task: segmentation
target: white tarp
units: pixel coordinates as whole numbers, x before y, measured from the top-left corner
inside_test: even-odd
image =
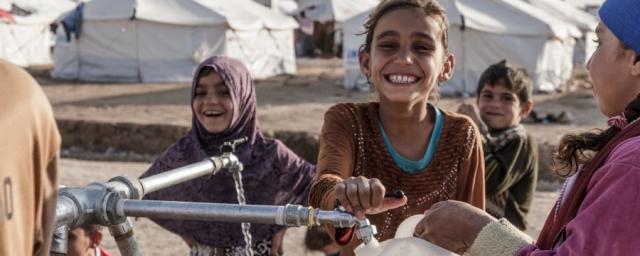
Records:
[[[293,46],[293,30],[298,24],[291,18],[280,14],[250,0],[94,0],[85,4],[84,19],[80,38],[67,41],[63,32],[58,33],[54,54],[55,63],[53,73],[54,77],[77,80],[113,82],[186,82],[191,81],[195,67],[203,60],[213,55],[225,55],[237,58],[247,65],[255,78],[264,78],[279,74],[296,72],[295,57]],[[132,6],[136,6],[135,13]]]
[[[530,4],[541,9],[557,18],[569,23],[573,24],[579,28],[583,34],[582,36],[576,38],[576,44],[574,50],[574,55],[573,60],[575,64],[585,64],[588,59],[596,49],[597,45],[592,41],[595,37],[595,29],[599,20],[593,15],[584,11],[569,3],[555,0],[525,0]]]
[[[68,0],[57,0],[53,1],[39,0],[2,0],[3,4],[0,7],[6,11],[10,11],[12,3],[20,7],[33,11],[32,15],[24,16],[14,15],[15,23],[6,23],[0,22],[0,58],[24,67],[39,65],[50,65],[52,62],[50,51],[52,44],[52,34],[49,25],[54,22],[66,12],[74,8],[75,4]]]
[[[602,5],[602,2],[603,4],[605,0],[560,0],[569,3],[583,9],[585,8],[598,6],[598,7]]]
[[[376,6],[379,2],[379,0],[301,0],[299,6],[299,12],[303,10],[305,11],[305,16],[310,19],[320,22],[334,21],[340,23],[344,22],[348,19],[363,12]]]
[[[456,64],[453,78],[440,89],[443,94],[461,93],[466,94],[474,94],[481,73],[490,65],[504,59],[525,68],[534,81],[535,91],[552,91],[557,89],[570,77],[572,69],[573,49],[575,42],[572,37],[582,35],[577,27],[560,20],[520,0],[442,0],[450,22],[449,37],[449,47],[456,59]],[[360,72],[358,61],[358,50],[365,37],[354,35],[363,31],[362,25],[370,10],[345,22],[345,36],[343,54],[344,65],[346,70],[345,88],[359,88],[366,80]]]

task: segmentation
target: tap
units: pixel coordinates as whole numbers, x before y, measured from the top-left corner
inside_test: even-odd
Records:
[[[361,240],[364,244],[367,244],[374,240],[374,235],[378,233],[377,232],[376,226],[371,224],[369,220],[365,218],[361,220],[360,219],[356,220],[357,224],[357,227],[355,233],[357,238]]]

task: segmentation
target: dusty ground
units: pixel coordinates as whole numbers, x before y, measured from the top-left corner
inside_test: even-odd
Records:
[[[124,122],[142,124],[170,124],[189,127],[191,118],[190,109],[188,105],[190,84],[107,84],[79,83],[53,80],[41,71],[32,71],[41,84],[53,105],[56,118],[68,120],[89,120],[107,122]],[[373,96],[368,93],[344,90],[341,86],[343,75],[340,60],[304,60],[299,60],[299,73],[294,76],[281,76],[257,82],[258,108],[258,118],[263,131],[300,131],[318,135],[320,130],[324,111],[337,102],[369,101]],[[543,114],[554,113],[564,110],[573,114],[575,121],[571,124],[526,124],[527,129],[538,139],[538,143],[556,145],[562,134],[583,131],[592,127],[602,127],[605,120],[596,108],[589,89],[580,89],[573,92],[534,96],[535,108]],[[101,162],[64,159],[61,164],[61,183],[70,186],[84,185],[92,181],[104,181],[111,177],[122,174],[136,176],[146,170],[148,163]],[[169,233],[147,220],[141,219],[136,224],[137,237],[147,255],[186,255],[186,247],[176,236]],[[538,233],[549,210],[557,195],[557,184],[541,184],[534,200],[534,206],[529,218],[530,222],[529,233],[534,236]],[[287,233],[285,253],[289,255],[305,255],[306,251],[301,245],[305,229],[296,229]],[[475,102],[470,98],[454,98],[444,97],[435,103],[443,109],[454,111],[461,102]],[[113,252],[117,251],[109,235],[105,246]]]

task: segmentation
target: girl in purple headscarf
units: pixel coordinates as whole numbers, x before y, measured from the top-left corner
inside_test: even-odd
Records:
[[[164,152],[141,177],[145,177],[200,161],[207,157],[221,154],[219,147],[223,142],[247,136],[248,141],[238,146],[235,153],[244,166],[242,177],[247,204],[280,205],[289,203],[306,205],[310,185],[315,173],[315,166],[302,159],[277,140],[264,138],[258,127],[256,116],[256,99],[254,85],[247,68],[239,61],[228,57],[216,56],[206,60],[197,67],[193,81],[191,93],[192,119],[192,128],[186,135]],[[181,236],[191,247],[192,255],[244,255],[244,240],[239,223],[206,222],[198,221],[154,219],[161,226]],[[147,195],[144,199],[157,200],[227,203],[238,203],[233,179],[230,172],[220,172],[212,177],[203,177],[176,185]],[[282,253],[283,227],[271,225],[252,224],[250,231],[252,238],[254,255],[278,255]]]

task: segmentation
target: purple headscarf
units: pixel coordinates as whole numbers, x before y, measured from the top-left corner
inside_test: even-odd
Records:
[[[235,153],[244,166],[242,174],[246,200],[246,204],[283,205],[289,203],[307,205],[308,192],[315,173],[315,166],[300,158],[279,141],[265,138],[259,130],[256,115],[256,98],[254,85],[248,70],[240,61],[228,57],[216,56],[208,59],[199,65],[195,72],[191,90],[192,120],[192,128],[186,135],[164,152],[141,177],[146,177],[203,160],[206,157],[220,154],[219,147],[223,142],[246,136],[249,140],[237,147]],[[229,89],[233,105],[233,113],[230,127],[218,134],[209,133],[197,119],[193,107],[193,102],[199,74],[204,67],[210,67],[219,75]],[[144,199],[157,200],[225,203],[238,203],[233,178],[229,172],[223,171],[211,177],[203,177],[176,185],[147,195]],[[209,222],[155,219],[153,221],[167,229],[182,236],[191,238],[202,244],[215,247],[231,247],[244,246],[240,223]],[[268,239],[283,228],[279,226],[252,224],[251,231],[253,242]]]

